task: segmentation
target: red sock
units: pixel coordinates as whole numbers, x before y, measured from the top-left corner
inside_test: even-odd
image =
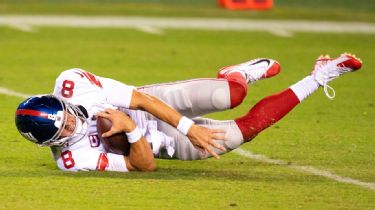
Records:
[[[267,97],[258,102],[247,114],[239,118],[235,119],[236,124],[237,124],[241,131],[245,142],[249,141],[253,138],[259,133],[266,128],[270,126],[278,121],[282,118],[297,105],[300,101],[292,90],[288,88],[280,93]]]
[[[230,107],[231,109],[241,104],[247,94],[247,83],[244,77],[241,73],[237,72],[234,72],[223,76],[219,74],[218,77],[219,78],[223,78],[228,80],[228,82],[230,93],[231,105]]]

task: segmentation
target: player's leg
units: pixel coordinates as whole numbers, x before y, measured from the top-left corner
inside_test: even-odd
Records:
[[[212,79],[208,78],[206,79],[198,79],[151,85],[138,88],[138,90],[157,97],[175,109],[183,115],[190,118],[218,111],[229,109],[231,106],[231,102],[230,87],[228,81],[224,79]]]
[[[328,88],[333,89],[327,85],[328,82],[347,72],[355,71],[361,67],[361,61],[350,54],[343,54],[336,59],[331,59],[328,57],[319,57],[311,74],[293,85],[289,88],[277,94],[265,98],[260,101],[245,115],[235,120],[243,135],[245,142],[252,139],[263,130],[277,122],[293,109],[297,105],[318,89],[321,86],[323,86],[327,96],[331,98],[335,97],[328,94]]]
[[[255,59],[242,64],[226,67],[219,71],[218,75],[218,79],[198,79],[151,85],[138,88],[139,91],[142,91],[159,98],[171,106],[184,115],[190,117],[194,117],[204,115],[210,113],[224,110],[238,106],[243,100],[247,93],[247,84],[256,82],[258,80],[271,77],[280,72],[280,66],[276,61],[269,59]]]

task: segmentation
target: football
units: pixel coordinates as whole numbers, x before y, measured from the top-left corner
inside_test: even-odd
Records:
[[[101,117],[97,117],[97,129],[100,140],[107,152],[128,156],[130,149],[130,144],[127,139],[126,133],[122,133],[116,134],[112,136],[104,138],[103,139],[102,134],[110,130],[110,129],[112,125],[111,121],[105,118]]]

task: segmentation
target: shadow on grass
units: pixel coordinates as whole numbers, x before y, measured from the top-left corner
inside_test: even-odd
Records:
[[[92,171],[88,172],[65,172],[53,167],[49,165],[45,166],[39,170],[13,170],[3,171],[0,173],[0,177],[5,178],[39,178],[68,179],[72,178],[77,179],[97,178],[101,179],[136,180],[185,180],[228,181],[236,181],[277,182],[295,182],[300,183],[308,181],[317,181],[321,182],[321,178],[316,176],[303,174],[287,171],[283,168],[279,166],[266,165],[256,164],[258,163],[250,164],[246,163],[243,167],[234,167],[230,169],[226,168],[213,168],[211,164],[209,169],[185,168],[170,166],[161,166],[154,172],[133,172],[129,173]]]

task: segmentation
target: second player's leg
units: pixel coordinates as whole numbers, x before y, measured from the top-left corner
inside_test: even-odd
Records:
[[[321,86],[323,86],[327,96],[333,98],[327,91],[328,83],[329,82],[334,79],[345,73],[355,71],[361,68],[361,61],[350,54],[342,54],[339,58],[333,59],[321,56],[317,60],[313,71],[310,75],[299,81],[280,93],[269,96],[261,100],[253,107],[250,110],[247,114],[235,120],[243,135],[245,141],[250,141],[263,130],[274,124],[287,115],[290,111],[318,89]]]

